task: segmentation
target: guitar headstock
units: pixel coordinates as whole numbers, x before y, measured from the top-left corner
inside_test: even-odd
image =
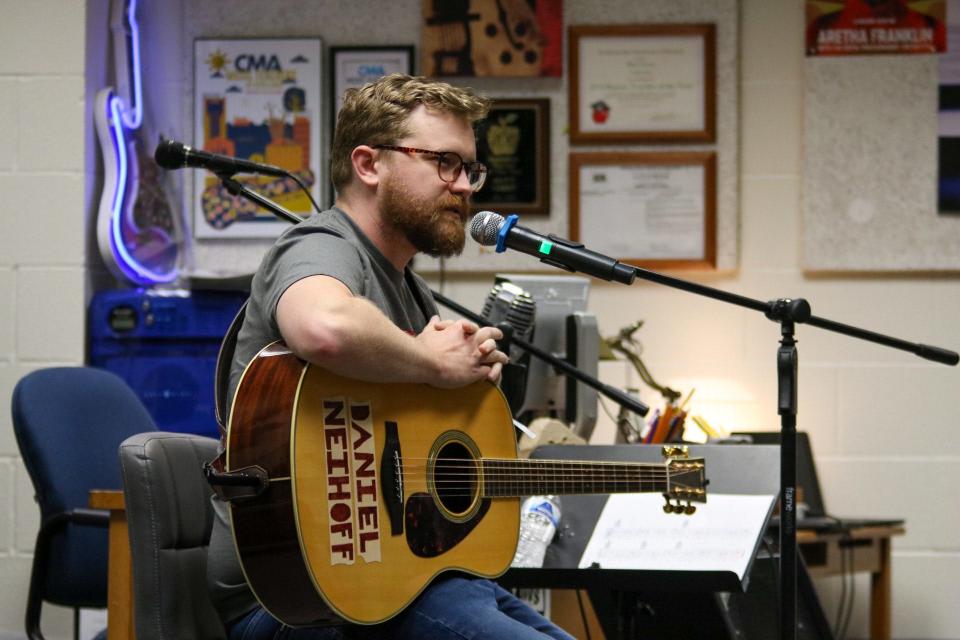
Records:
[[[667,490],[663,495],[666,501],[663,508],[666,513],[671,513],[691,515],[697,510],[693,502],[706,503],[706,486],[709,482],[705,476],[705,464],[703,458],[690,458],[688,447],[677,445],[663,446],[663,455],[666,461],[667,477]]]

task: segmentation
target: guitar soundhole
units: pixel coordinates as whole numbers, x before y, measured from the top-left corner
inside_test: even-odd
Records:
[[[478,470],[476,462],[469,449],[461,443],[454,441],[445,444],[438,453],[435,460],[434,473],[434,483],[437,499],[444,509],[455,515],[465,514],[474,504],[477,494],[477,480]]]

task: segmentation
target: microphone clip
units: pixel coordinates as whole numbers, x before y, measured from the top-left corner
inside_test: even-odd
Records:
[[[517,224],[519,217],[517,214],[512,214],[507,216],[498,233],[496,245],[496,252],[501,253],[505,252],[507,248],[506,243],[507,236],[511,229]]]

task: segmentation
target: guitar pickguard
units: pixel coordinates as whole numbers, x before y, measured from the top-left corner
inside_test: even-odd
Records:
[[[490,498],[483,499],[477,512],[473,517],[465,522],[454,522],[446,518],[436,506],[431,493],[413,493],[406,502],[405,517],[405,528],[408,547],[414,555],[425,558],[436,557],[450,550],[466,538],[485,515],[490,506]]]

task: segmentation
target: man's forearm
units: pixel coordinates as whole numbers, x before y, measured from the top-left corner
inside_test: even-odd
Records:
[[[431,354],[412,336],[399,329],[375,306],[363,298],[351,297],[337,302],[307,323],[302,323],[287,342],[298,356],[339,375],[374,382],[427,382],[435,376],[438,366]]]

